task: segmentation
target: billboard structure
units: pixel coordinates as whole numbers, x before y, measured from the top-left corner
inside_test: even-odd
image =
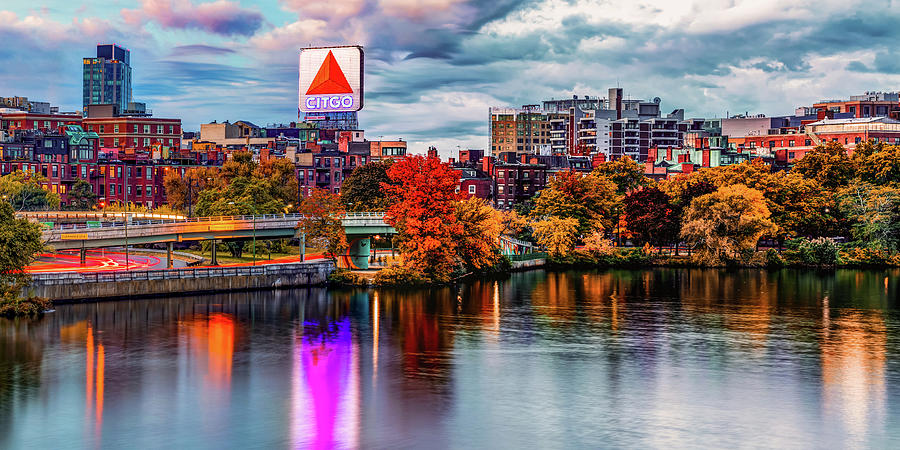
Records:
[[[359,111],[363,105],[363,86],[364,54],[361,46],[342,46],[338,47],[301,48],[299,62],[299,110],[305,113],[349,112]]]

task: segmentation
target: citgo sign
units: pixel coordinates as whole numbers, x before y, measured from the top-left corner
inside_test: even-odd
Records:
[[[364,54],[361,46],[344,46],[342,47],[327,47],[305,48],[301,50],[299,62],[299,110],[306,113],[343,112],[359,111],[363,105],[363,68]]]

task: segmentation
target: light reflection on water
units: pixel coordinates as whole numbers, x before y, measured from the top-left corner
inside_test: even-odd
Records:
[[[703,446],[804,447],[896,447],[900,442],[898,342],[900,278],[897,272],[794,272],[657,270],[518,274],[502,281],[476,281],[458,287],[415,291],[329,291],[317,289],[68,305],[38,321],[0,321],[0,448],[121,447],[291,447],[295,448],[416,447],[567,447],[590,446],[665,447]]]

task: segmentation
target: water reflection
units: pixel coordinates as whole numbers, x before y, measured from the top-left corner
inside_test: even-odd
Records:
[[[653,270],[515,274],[510,280],[473,281],[460,286],[416,291],[328,291],[317,289],[69,305],[38,321],[0,321],[0,447],[81,447],[293,447],[298,448],[548,446],[729,446],[886,446],[900,437],[900,421],[890,403],[899,394],[889,381],[898,379],[898,272],[849,272]]]

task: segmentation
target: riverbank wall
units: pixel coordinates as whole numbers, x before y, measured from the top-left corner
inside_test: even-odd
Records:
[[[542,258],[537,259],[518,261],[512,261],[510,269],[512,271],[526,271],[535,269],[542,268],[546,265],[546,259]]]
[[[48,298],[55,303],[85,302],[129,298],[153,297],[218,292],[281,289],[325,284],[334,267],[332,261],[314,261],[310,262],[253,266],[193,268],[182,269],[120,272],[33,274],[31,284],[23,294]]]

